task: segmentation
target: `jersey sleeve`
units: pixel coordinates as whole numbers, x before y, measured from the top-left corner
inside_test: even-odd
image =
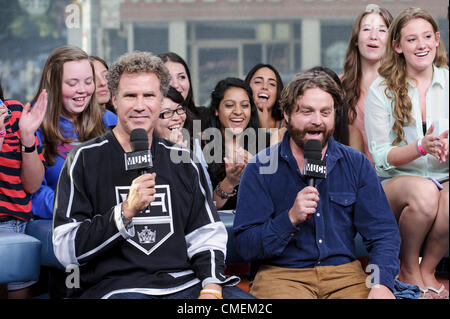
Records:
[[[124,227],[120,217],[121,209],[120,205],[111,207],[108,212],[95,212],[93,206],[85,188],[90,179],[98,178],[97,167],[89,167],[89,157],[93,155],[85,156],[86,149],[90,146],[84,146],[71,151],[63,166],[58,183],[55,195],[53,234],[53,242],[55,255],[64,266],[73,265],[81,265],[98,256],[105,253],[117,243],[132,235],[133,229],[128,232]]]
[[[226,248],[228,236],[226,229],[219,217],[210,195],[206,178],[200,164],[191,163],[195,172],[192,184],[193,190],[193,201],[189,218],[186,229],[186,239],[188,255],[198,278],[202,281],[203,286],[209,283],[232,285],[239,283],[239,278],[234,276],[225,276],[225,269]]]

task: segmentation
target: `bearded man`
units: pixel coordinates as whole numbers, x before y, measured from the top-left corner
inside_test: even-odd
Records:
[[[234,228],[237,249],[242,257],[251,262],[252,270],[256,274],[251,287],[251,293],[259,298],[393,298],[394,279],[399,270],[398,258],[400,243],[399,230],[375,171],[367,157],[358,151],[339,143],[333,139],[336,109],[343,105],[343,93],[333,79],[323,71],[299,73],[283,90],[281,103],[288,130],[281,142],[260,153],[251,160],[244,171],[240,184]],[[320,140],[322,159],[326,164],[326,179],[318,179],[315,186],[308,186],[308,179],[305,175],[305,145],[308,140]],[[370,257],[370,269],[374,271],[368,276],[362,268],[355,253],[354,240],[357,231],[361,234]],[[265,167],[277,162],[277,169],[268,174],[263,174]]]

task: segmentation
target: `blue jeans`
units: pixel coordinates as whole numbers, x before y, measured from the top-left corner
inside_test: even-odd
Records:
[[[26,221],[22,221],[18,219],[12,219],[7,221],[1,222],[0,220],[0,230],[7,231],[8,231],[19,233],[25,233],[25,231],[27,223]]]
[[[26,225],[27,227],[27,223],[26,221],[22,221],[18,219],[11,219],[11,220],[0,222],[0,230],[3,231],[7,231],[19,233],[25,233]],[[28,281],[26,282],[18,282],[8,283],[8,291],[11,291],[25,288],[30,286],[36,282],[34,281]]]
[[[173,294],[157,296],[131,292],[125,293],[121,293],[112,295],[109,299],[196,299],[199,297],[202,287],[200,282],[198,284]],[[239,288],[235,286],[222,286],[222,295],[224,299],[256,299],[255,297]]]

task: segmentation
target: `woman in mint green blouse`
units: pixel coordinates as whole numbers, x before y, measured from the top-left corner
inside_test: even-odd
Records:
[[[393,22],[389,31],[386,53],[379,71],[380,77],[371,85],[365,107],[365,126],[370,150],[375,166],[392,209],[397,219],[402,239],[399,280],[420,286],[422,298],[448,298],[448,292],[435,277],[435,268],[449,248],[449,163],[448,140],[449,114],[449,75],[445,50],[441,42],[437,23],[427,12],[419,8],[410,8],[401,12]],[[422,261],[419,265],[420,250],[423,245]]]

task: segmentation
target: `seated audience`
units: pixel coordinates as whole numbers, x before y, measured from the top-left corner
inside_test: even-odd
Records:
[[[402,240],[401,251],[401,266],[399,276],[400,281],[419,286],[422,292],[422,298],[449,298],[448,290],[435,278],[435,269],[442,257],[449,251],[449,155],[448,146],[449,110],[449,74],[447,66],[447,57],[440,35],[437,23],[429,13],[419,8],[408,8],[400,13],[394,20],[389,30],[386,53],[379,70],[380,77],[371,85],[367,99],[365,124],[369,145],[378,175],[382,181],[382,185],[398,223]],[[422,259],[419,265],[420,255]]]

